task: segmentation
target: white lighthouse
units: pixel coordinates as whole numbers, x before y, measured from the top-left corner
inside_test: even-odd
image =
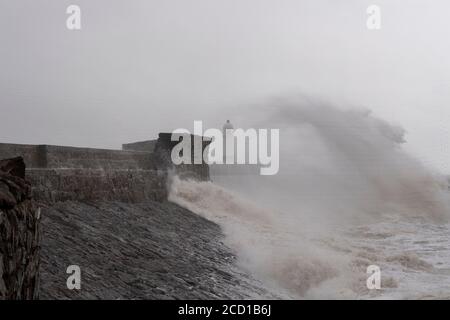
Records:
[[[231,120],[226,120],[226,122],[223,126],[223,162],[226,163],[230,163],[228,164],[234,163],[235,152],[234,151],[235,146],[234,141],[234,137],[233,132],[234,128],[230,121]]]

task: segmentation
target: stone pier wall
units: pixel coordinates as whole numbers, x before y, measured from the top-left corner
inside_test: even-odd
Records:
[[[147,170],[156,168],[153,154],[149,152],[133,151],[85,148],[63,146],[11,144],[0,143],[0,159],[13,158],[19,156],[23,158],[28,169],[39,168],[82,168],[112,170],[135,169],[140,169]]]
[[[160,170],[112,170],[90,169],[29,169],[26,173],[27,178],[33,186],[32,190],[33,198],[39,201],[50,203],[69,200],[76,201],[92,201],[97,200],[131,202],[142,202],[146,200],[163,201],[167,199],[167,172]]]
[[[114,200],[130,202],[139,202],[147,200],[162,201],[167,198],[167,186],[169,173],[177,174],[182,178],[189,178],[199,180],[209,180],[209,168],[207,164],[186,164],[174,166],[170,157],[171,149],[177,142],[170,141],[170,133],[162,133],[157,140],[152,140],[135,143],[125,144],[123,150],[114,150],[47,145],[0,144],[0,159],[21,156],[26,164],[26,178],[31,182],[33,198],[38,201],[51,202],[70,200]],[[202,147],[206,147],[209,142],[205,142]]]

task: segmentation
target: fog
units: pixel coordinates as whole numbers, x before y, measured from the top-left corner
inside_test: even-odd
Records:
[[[241,0],[213,1],[207,0],[121,1],[103,0],[87,1],[1,0],[0,21],[0,111],[0,142],[41,143],[112,148],[119,148],[122,143],[153,138],[158,132],[193,126],[193,120],[204,120],[205,126],[218,127],[229,117],[237,128],[243,113],[258,117],[258,107],[274,97],[302,93],[351,108],[368,108],[379,117],[405,128],[406,149],[428,165],[449,173],[450,113],[450,44],[446,40],[450,37],[449,2],[444,0],[428,1],[375,1],[381,8],[381,30],[368,30],[366,26],[366,8],[374,2],[361,0],[334,1],[314,0]],[[66,7],[71,4],[80,5],[82,30],[72,32],[66,28]]]

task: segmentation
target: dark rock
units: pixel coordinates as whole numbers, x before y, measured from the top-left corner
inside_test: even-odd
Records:
[[[39,291],[40,238],[40,211],[30,197],[31,189],[29,183],[24,180],[25,170],[22,157],[0,161],[0,299],[33,299],[38,297]]]
[[[10,175],[18,177],[22,179],[25,179],[25,165],[24,161],[22,157],[15,157],[15,158],[0,160],[0,170],[4,173],[10,174]]]
[[[10,209],[14,207],[17,203],[17,202],[13,194],[11,193],[8,185],[2,181],[0,181],[0,208]]]

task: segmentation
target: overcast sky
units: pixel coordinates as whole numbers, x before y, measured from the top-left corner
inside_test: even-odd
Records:
[[[115,148],[126,142],[153,138],[159,132],[181,127],[192,127],[193,120],[203,120],[209,126],[221,126],[224,120],[232,117],[239,108],[260,103],[274,96],[299,92],[352,106],[371,108],[376,115],[403,126],[407,131],[407,149],[432,166],[450,172],[450,17],[450,2],[446,0],[390,0],[376,1],[354,0],[137,0],[71,0],[0,0],[0,142],[39,143]],[[80,5],[82,12],[82,31],[71,31],[66,28],[66,7],[71,4]],[[381,7],[381,30],[368,30],[366,26],[366,9],[372,3]]]

